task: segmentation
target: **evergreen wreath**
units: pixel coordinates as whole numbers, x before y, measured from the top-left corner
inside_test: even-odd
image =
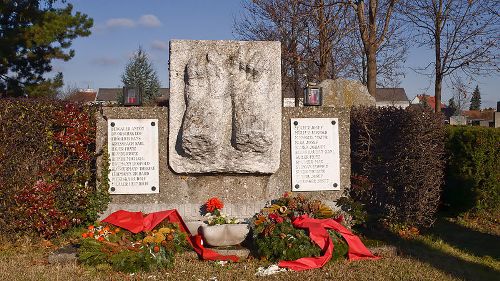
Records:
[[[332,209],[319,200],[312,200],[300,195],[296,195],[289,193],[285,193],[281,198],[274,200],[264,208],[251,219],[250,225],[252,232],[253,242],[258,256],[262,259],[273,261],[290,260],[294,260],[305,257],[317,257],[322,255],[320,247],[311,240],[306,230],[295,228],[292,223],[295,218],[302,215],[307,215],[312,218],[321,219],[337,217],[337,215]],[[339,233],[332,230],[328,230],[334,244],[334,252],[331,260],[337,260],[345,257],[348,250],[348,245]]]
[[[142,232],[135,234],[129,231],[117,228],[109,224],[97,224],[89,226],[87,230],[83,233],[78,255],[78,260],[85,265],[94,266],[101,264],[110,264],[114,270],[130,273],[141,271],[149,271],[164,268],[169,268],[173,266],[175,254],[183,251],[189,247],[186,233],[179,230],[179,226],[175,223],[162,222],[151,231],[146,232]]]

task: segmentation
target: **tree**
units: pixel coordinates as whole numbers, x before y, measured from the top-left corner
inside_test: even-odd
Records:
[[[244,8],[246,12],[241,19],[235,22],[234,31],[242,40],[279,40],[282,44],[282,80],[284,91],[291,90],[295,93],[297,106],[299,98],[302,94],[302,88],[308,82],[319,82],[325,79],[335,79],[339,77],[354,78],[366,84],[368,73],[373,76],[373,71],[367,72],[366,53],[357,23],[355,10],[349,7],[358,7],[350,1],[318,0],[313,1],[295,0],[249,0],[244,2]],[[399,33],[396,25],[387,23],[387,28],[377,31],[377,25],[389,9],[389,20],[392,14],[392,8],[386,9],[387,5],[382,5],[383,12],[379,12],[375,22],[372,26],[375,30],[379,40],[371,45],[376,46],[374,56],[380,59],[379,63],[375,65],[375,77],[378,67],[386,81],[395,81],[401,74],[400,65],[404,60],[406,49],[404,44],[391,39],[396,38]],[[367,46],[371,43],[367,41]]]
[[[391,31],[391,34],[386,35],[386,40],[380,45],[376,53],[377,70],[376,83],[377,87],[398,87],[404,74],[404,69],[403,65],[406,59],[408,48],[408,42],[401,33],[401,30],[396,29]],[[351,35],[350,42],[345,46],[350,54],[350,65],[345,68],[346,70],[345,76],[350,78],[359,80],[362,84],[367,85],[367,59],[362,42],[360,37],[359,32],[355,32]]]
[[[470,87],[468,86],[470,82],[465,82],[460,78],[456,78],[453,84],[453,94],[452,98],[456,106],[456,109],[455,114],[462,115],[462,113],[467,107],[468,102],[467,101],[467,94],[470,90]]]
[[[127,64],[125,70],[121,78],[122,82],[125,87],[130,87],[138,89],[142,92],[142,98],[144,103],[149,103],[153,101],[158,95],[159,97],[160,82],[156,72],[153,67],[151,62],[149,60],[148,56],[140,46],[137,52],[136,52]]]
[[[253,0],[244,2],[243,7],[247,12],[234,26],[235,32],[242,40],[273,40],[280,41],[282,50],[281,55],[282,61],[281,65],[282,77],[282,85],[285,91],[289,90],[293,92],[295,97],[295,105],[298,106],[299,101],[304,83],[304,54],[306,50],[304,36],[307,32],[306,11],[300,0]]]
[[[457,104],[456,105],[455,101],[454,97],[453,97],[449,99],[448,104],[448,105],[450,116],[454,116],[459,112]]]
[[[426,46],[434,50],[435,56],[434,62],[429,64],[428,67],[434,65],[434,70],[426,75],[434,76],[435,86],[436,112],[440,111],[442,84],[444,78],[450,75],[465,75],[470,77],[478,75],[483,75],[500,70],[498,60],[498,28],[499,18],[498,14],[499,0],[415,0],[413,1],[405,1],[405,13],[410,22],[416,27],[416,38],[422,46]],[[427,71],[427,67],[421,70]]]
[[[476,85],[476,87],[473,92],[472,95],[470,103],[470,110],[480,110],[481,104],[481,97],[478,85]]]
[[[350,0],[346,2],[354,9],[357,17],[359,33],[363,47],[363,51],[366,58],[366,83],[370,94],[375,95],[377,83],[377,52],[390,34],[395,32],[398,27],[394,25],[393,16],[395,8],[399,1],[397,0],[372,0],[366,1],[362,0],[356,1]]]
[[[55,59],[70,60],[76,53],[70,48],[75,38],[89,36],[93,21],[86,15],[79,12],[73,13],[73,5],[67,4],[61,8],[56,8],[52,5],[58,0],[11,0],[0,2],[0,91],[9,96],[30,96],[41,95],[40,89],[56,89],[62,80],[62,74],[58,74],[54,79],[48,79],[43,76],[52,70],[51,62]]]
[[[64,84],[63,79],[63,74],[60,72],[55,75],[55,78],[48,78],[36,84],[31,84],[24,86],[28,97],[41,97],[56,98],[60,93]]]

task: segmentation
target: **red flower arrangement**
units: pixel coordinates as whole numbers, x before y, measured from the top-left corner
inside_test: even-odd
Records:
[[[208,225],[232,224],[239,223],[239,220],[235,218],[229,218],[224,214],[220,211],[223,209],[224,205],[222,201],[218,198],[216,197],[212,197],[214,198],[211,198],[203,205]]]
[[[211,213],[215,212],[216,210],[220,212],[220,211],[224,206],[224,205],[221,200],[215,197],[211,198],[205,203],[206,210]]]

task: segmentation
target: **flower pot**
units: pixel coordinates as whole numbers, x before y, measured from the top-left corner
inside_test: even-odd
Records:
[[[225,224],[221,225],[213,225],[215,226],[203,225],[201,227],[201,232],[203,239],[205,243],[211,246],[217,247],[224,246],[230,246],[239,244],[244,241],[249,231],[248,224]]]

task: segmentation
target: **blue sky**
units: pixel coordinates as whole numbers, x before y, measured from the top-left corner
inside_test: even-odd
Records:
[[[172,39],[196,39],[229,40],[235,38],[232,32],[233,22],[243,11],[240,0],[185,0],[181,1],[167,0],[68,0],[74,6],[74,10],[87,14],[95,20],[92,34],[88,37],[75,39],[72,47],[76,52],[75,58],[67,62],[59,61],[54,62],[54,71],[63,71],[66,84],[80,88],[121,87],[120,77],[131,55],[140,45],[147,51],[159,76],[163,87],[168,87],[168,42]],[[427,77],[415,73],[410,69],[427,65],[433,58],[432,52],[422,49],[411,48],[406,64],[406,75],[401,84],[410,99],[419,94],[426,92],[433,95],[433,83]],[[479,79],[471,84],[473,88],[477,83],[481,91],[483,107],[496,107],[496,101],[500,99],[500,75],[496,72],[493,76]],[[445,85],[443,93],[443,101],[447,101],[451,96],[453,90]]]

